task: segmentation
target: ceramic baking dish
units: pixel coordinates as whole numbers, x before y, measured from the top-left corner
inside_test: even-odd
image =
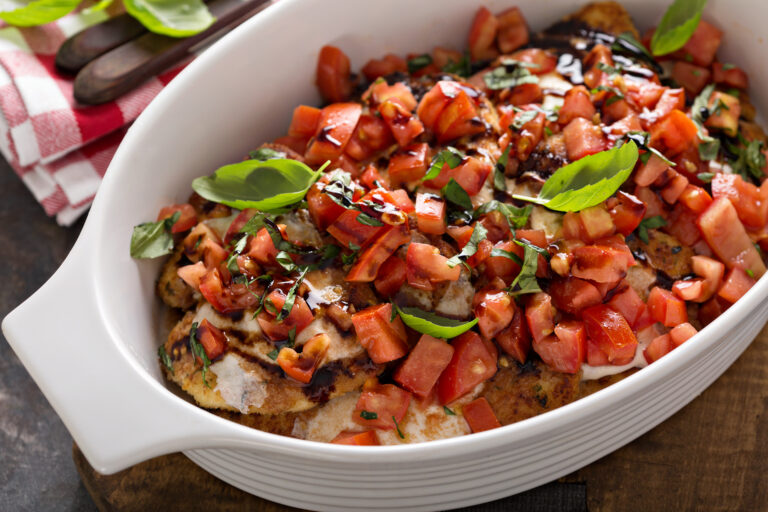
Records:
[[[480,434],[422,444],[379,447],[353,447],[317,443],[276,436],[226,421],[181,399],[165,387],[156,355],[161,306],[153,291],[160,262],[132,261],[128,248],[132,226],[151,218],[162,205],[187,199],[191,179],[237,159],[262,142],[283,134],[296,103],[320,103],[313,82],[317,52],[323,44],[336,44],[351,56],[353,69],[386,52],[428,51],[436,45],[462,46],[477,4],[466,0],[412,1],[281,0],[219,41],[179,75],[135,122],[114,158],[77,243],[62,266],[45,286],[3,320],[5,335],[94,468],[108,474],[157,455],[179,451],[216,476],[244,490],[275,501],[303,508],[329,510],[429,510],[459,507],[517,493],[569,473],[617,449],[669,417],[712,383],[746,348],[768,319],[768,280],[762,279],[747,295],[696,337],[653,365],[600,392],[538,417]],[[749,71],[757,111],[768,107],[766,52],[768,8],[763,2],[709,0],[705,16],[726,32],[721,58]],[[492,12],[518,2],[533,29],[540,29],[578,7],[572,0],[487,0]],[[625,4],[641,29],[657,22],[670,0],[627,0]]]

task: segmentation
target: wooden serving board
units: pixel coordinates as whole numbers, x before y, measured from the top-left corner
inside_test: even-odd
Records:
[[[556,482],[514,497],[467,509],[472,511],[557,510],[588,510],[592,512],[627,510],[768,510],[768,369],[768,328],[764,328],[756,340],[723,376],[680,412],[642,437],[604,458]],[[184,510],[188,511],[235,510],[290,511],[296,510],[255,497],[219,481],[178,453],[156,458],[111,476],[98,475],[75,445],[72,457],[84,483],[100,511]]]

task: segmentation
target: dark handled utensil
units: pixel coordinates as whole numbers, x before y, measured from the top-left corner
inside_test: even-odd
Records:
[[[185,38],[174,38],[152,33],[146,33],[122,43],[90,61],[77,74],[74,84],[74,97],[79,103],[93,105],[111,101],[134,88],[187,56],[192,51],[212,39],[218,37],[224,28],[242,21],[248,16],[269,2],[269,0],[215,0],[207,4],[216,20],[210,27],[197,35]],[[119,37],[114,37],[111,41],[116,41]]]

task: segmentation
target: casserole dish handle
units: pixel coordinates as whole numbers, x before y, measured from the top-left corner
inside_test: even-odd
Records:
[[[178,398],[151,376],[132,354],[123,353],[113,340],[99,314],[92,280],[81,271],[90,267],[81,264],[89,258],[76,258],[77,249],[85,257],[81,239],[60,268],[43,287],[8,315],[3,321],[2,328],[7,340],[62,420],[95,470],[106,474],[113,473],[155,456],[188,449],[221,445],[225,436],[229,444],[236,440],[239,427]]]

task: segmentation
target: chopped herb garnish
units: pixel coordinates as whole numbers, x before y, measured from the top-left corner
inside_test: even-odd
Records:
[[[528,247],[545,257],[548,261],[551,257],[551,256],[547,250],[543,248],[537,246],[523,239],[515,239],[514,242],[518,245],[524,247]]]
[[[169,372],[173,375],[174,373],[174,369],[172,364],[172,360],[166,351],[164,345],[160,345],[158,348],[158,355],[162,363]]]
[[[371,412],[364,410],[360,412],[360,417],[366,420],[373,420],[378,419],[378,414],[374,412]]]
[[[437,177],[446,163],[451,169],[458,167],[461,163],[464,157],[464,154],[455,148],[449,146],[433,157],[428,171],[422,179],[422,181],[425,181],[433,179]]]
[[[495,200],[492,200],[487,203],[482,204],[474,211],[473,218],[477,219],[482,215],[486,214],[492,211],[497,211],[501,213],[507,221],[512,231],[521,228],[525,226],[532,210],[532,205],[527,205],[522,208]]]
[[[736,68],[736,67],[734,64],[730,63],[726,63],[722,64],[722,69],[724,71],[730,70]]]
[[[469,258],[477,252],[479,243],[487,238],[487,229],[479,222],[477,222],[474,227],[472,234],[469,240],[459,253],[447,260],[447,265],[452,268],[461,263],[465,263]]]
[[[394,423],[396,430],[396,431],[398,435],[401,439],[405,439],[405,437],[400,429],[399,425],[394,415],[392,415],[392,419]]]
[[[545,126],[544,129],[544,131],[547,137],[549,137],[553,135],[553,133],[551,129],[547,126]]]
[[[472,73],[470,60],[468,52],[465,52],[460,60],[456,62],[452,60],[445,65],[442,70],[447,73],[455,74],[462,77],[469,77]]]
[[[275,348],[267,354],[268,357],[274,361],[275,360],[276,360],[279,354],[279,350],[276,348]]]
[[[140,224],[134,227],[130,243],[130,256],[137,259],[145,259],[154,258],[166,255],[172,252],[174,247],[173,237],[171,231],[174,224],[179,220],[181,213],[177,210],[171,217],[155,222],[148,222]]]
[[[446,415],[450,416],[454,416],[456,415],[455,412],[446,406],[443,406],[444,411]]]
[[[342,263],[346,266],[355,262],[359,254],[361,247],[349,241],[349,248],[352,252],[349,254],[341,254]]]
[[[698,129],[698,135],[701,142],[699,145],[699,152],[701,160],[714,160],[719,152],[720,148],[720,141],[710,136],[704,126],[705,121],[713,113],[708,106],[711,96],[714,91],[715,85],[711,84],[704,88],[700,94],[694,100],[691,109],[691,117]]]
[[[207,370],[211,363],[211,362],[206,353],[204,347],[200,344],[196,338],[198,323],[194,322],[190,329],[189,336],[189,343],[191,354],[192,352],[193,357],[198,358],[202,361],[202,379],[206,387],[210,388],[211,387],[206,378]]]
[[[750,269],[745,269],[745,272],[749,277],[754,279],[755,277],[754,272]]]
[[[508,161],[511,145],[510,143],[505,149],[495,165],[493,181],[494,189],[499,191],[506,192],[507,188],[506,187],[505,172]]]
[[[433,60],[430,54],[422,54],[407,60],[407,64],[408,72],[412,74],[432,64]]]
[[[263,161],[274,159],[285,159],[288,155],[284,152],[278,151],[267,147],[263,147],[249,152],[249,158],[256,160]]]
[[[636,230],[637,235],[640,240],[647,244],[649,243],[648,229],[656,229],[661,227],[667,225],[666,219],[658,215],[656,216],[650,217],[642,220],[638,226]]]
[[[531,110],[527,110],[521,111],[514,117],[513,122],[508,127],[514,131],[518,131],[522,129],[525,124],[535,119],[538,115],[539,111],[533,109]]]
[[[741,147],[737,146],[729,141],[725,142],[729,152],[737,156],[735,159],[729,157],[728,162],[731,166],[734,172],[740,175],[747,181],[751,179],[759,182],[764,175],[763,170],[766,165],[766,158],[762,151],[764,147],[763,141],[757,140],[748,141],[739,133],[738,138],[742,145]]]
[[[540,292],[541,289],[536,278],[536,274],[538,267],[538,251],[534,249],[529,245],[524,245],[524,261],[520,272],[515,278],[507,290],[510,295],[515,296],[525,294]]]
[[[706,183],[710,183],[716,173],[708,172],[697,173],[697,178],[703,182]]]
[[[608,92],[614,94],[605,101],[605,105],[609,106],[618,101],[624,99],[623,95],[619,90],[614,87],[602,85],[598,85],[597,87],[591,90],[591,94],[596,94],[601,91]]]
[[[464,189],[452,178],[441,190],[443,197],[446,201],[447,211],[447,221],[450,224],[460,221],[464,223],[468,223],[472,221],[472,205],[470,197]]]
[[[502,60],[502,65],[484,74],[483,78],[487,87],[492,90],[498,90],[516,87],[516,86],[529,83],[534,84],[539,82],[538,77],[532,74],[528,68],[533,67],[539,67],[528,63],[522,62],[511,59]]]
[[[478,322],[477,318],[466,322],[448,318],[414,307],[405,307],[401,308],[393,303],[393,309],[396,309],[400,317],[407,326],[423,334],[427,334],[437,338],[449,339],[460,335],[472,328]]]
[[[356,217],[355,220],[359,223],[367,226],[371,226],[376,227],[383,226],[383,222],[375,218],[364,212],[360,212]]]
[[[237,263],[237,258],[242,252],[245,248],[248,237],[248,235],[243,235],[236,241],[227,259],[226,264],[228,270],[234,275],[239,274],[240,272],[239,267]]]
[[[491,257],[503,257],[507,258],[511,260],[515,263],[521,266],[523,265],[523,260],[515,253],[498,248],[493,248],[490,254]]]
[[[299,276],[291,288],[286,296],[285,302],[279,313],[276,315],[276,319],[279,323],[289,315],[293,307],[298,290],[309,269],[305,268],[300,271]]]

